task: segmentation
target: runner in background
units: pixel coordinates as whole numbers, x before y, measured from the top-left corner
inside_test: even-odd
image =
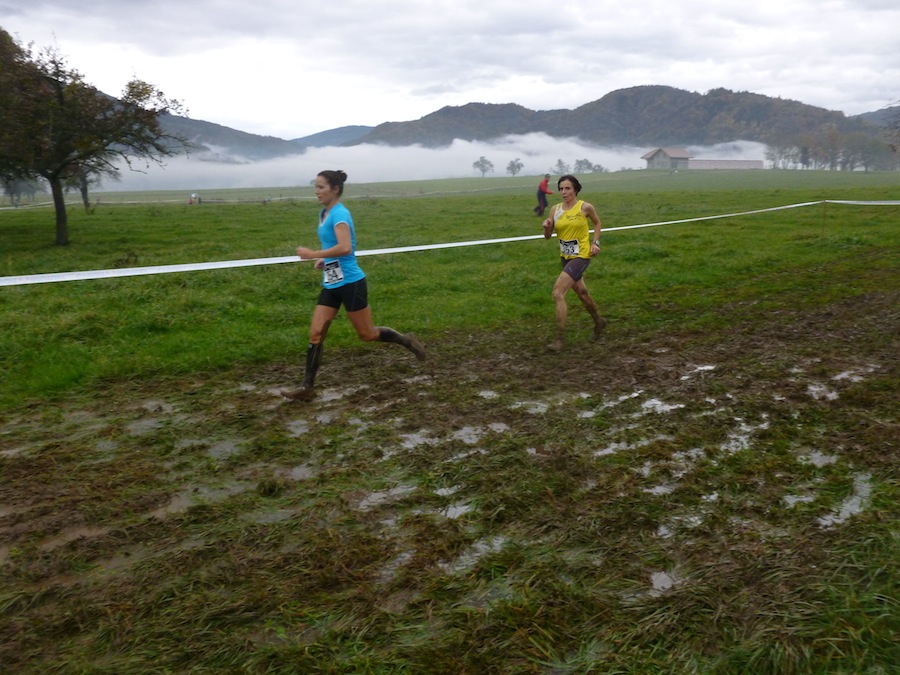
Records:
[[[549,190],[548,183],[551,174],[545,174],[544,178],[539,185],[537,192],[537,196],[538,204],[533,210],[537,216],[543,217],[545,209],[546,209],[548,204],[547,199],[547,194],[555,194]]]

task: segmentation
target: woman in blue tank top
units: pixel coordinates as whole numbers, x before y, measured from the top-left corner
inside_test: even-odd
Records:
[[[347,175],[342,171],[325,170],[319,173],[315,182],[316,197],[323,207],[319,218],[318,235],[322,248],[318,250],[299,246],[296,251],[300,259],[315,259],[315,268],[322,271],[322,288],[311,321],[304,379],[300,387],[281,391],[282,396],[291,400],[309,401],[315,396],[314,383],[321,359],[323,345],[329,327],[342,305],[346,308],[347,315],[361,340],[399,343],[408,349],[421,361],[426,359],[425,347],[411,334],[401,334],[391,328],[375,326],[368,303],[366,278],[357,261],[355,229],[350,211],[340,202]]]

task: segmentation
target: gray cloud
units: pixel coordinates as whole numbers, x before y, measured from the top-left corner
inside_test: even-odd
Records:
[[[340,4],[263,0],[252,3],[212,1],[148,0],[138,3],[86,0],[34,0],[4,16],[3,28],[39,45],[55,43],[89,81],[115,95],[134,74],[186,103],[193,116],[250,132],[293,138],[340,126],[414,120],[442,107],[472,102],[517,103],[536,110],[578,107],[619,88],[658,83],[700,92],[719,87],[793,99],[855,115],[884,107],[900,98],[900,51],[896,47],[896,26],[900,24],[900,6],[892,0],[792,0],[761,0],[751,3],[655,0],[627,3],[600,0],[590,3],[553,5],[540,0],[384,0],[346,0]]]

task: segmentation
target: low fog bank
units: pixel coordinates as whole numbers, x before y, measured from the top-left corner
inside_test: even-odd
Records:
[[[350,182],[359,183],[475,177],[482,174],[472,166],[482,156],[494,165],[488,176],[506,176],[509,163],[518,159],[523,165],[519,175],[557,174],[556,166],[559,159],[572,168],[577,160],[587,160],[610,171],[645,168],[646,162],[640,158],[653,147],[604,147],[589,145],[575,139],[555,139],[543,134],[516,135],[492,142],[455,141],[448,148],[432,149],[419,146],[395,147],[379,145],[309,148],[303,154],[262,161],[248,161],[235,157],[229,162],[205,160],[197,156],[172,158],[163,166],[149,166],[143,174],[122,167],[120,182],[105,180],[99,191],[205,190],[209,189],[272,187],[288,187],[309,184],[322,169],[344,169]],[[697,159],[763,159],[765,146],[758,143],[739,141],[710,147],[690,146],[686,149]]]

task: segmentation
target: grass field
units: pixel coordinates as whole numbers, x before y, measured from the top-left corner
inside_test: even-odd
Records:
[[[329,333],[315,402],[290,404],[276,394],[298,380],[319,279],[308,263],[0,288],[0,662],[8,672],[637,673],[890,673],[900,661],[897,581],[898,537],[897,414],[899,207],[819,204],[783,211],[607,233],[585,279],[611,323],[600,342],[590,342],[590,320],[573,299],[567,352],[545,351],[554,331],[550,289],[558,270],[555,241],[538,240],[363,258],[376,323],[416,332],[430,350],[424,365],[392,345],[359,343],[342,314]],[[309,187],[206,194],[200,207],[172,194],[103,195],[91,214],[72,206],[70,247],[54,247],[52,211],[42,208],[0,211],[0,276],[281,256],[314,240],[316,206]],[[898,175],[763,171],[759,172],[626,172],[585,177],[585,191],[608,229],[831,199],[900,200]],[[361,249],[539,234],[539,220],[531,214],[533,177],[347,186]]]

